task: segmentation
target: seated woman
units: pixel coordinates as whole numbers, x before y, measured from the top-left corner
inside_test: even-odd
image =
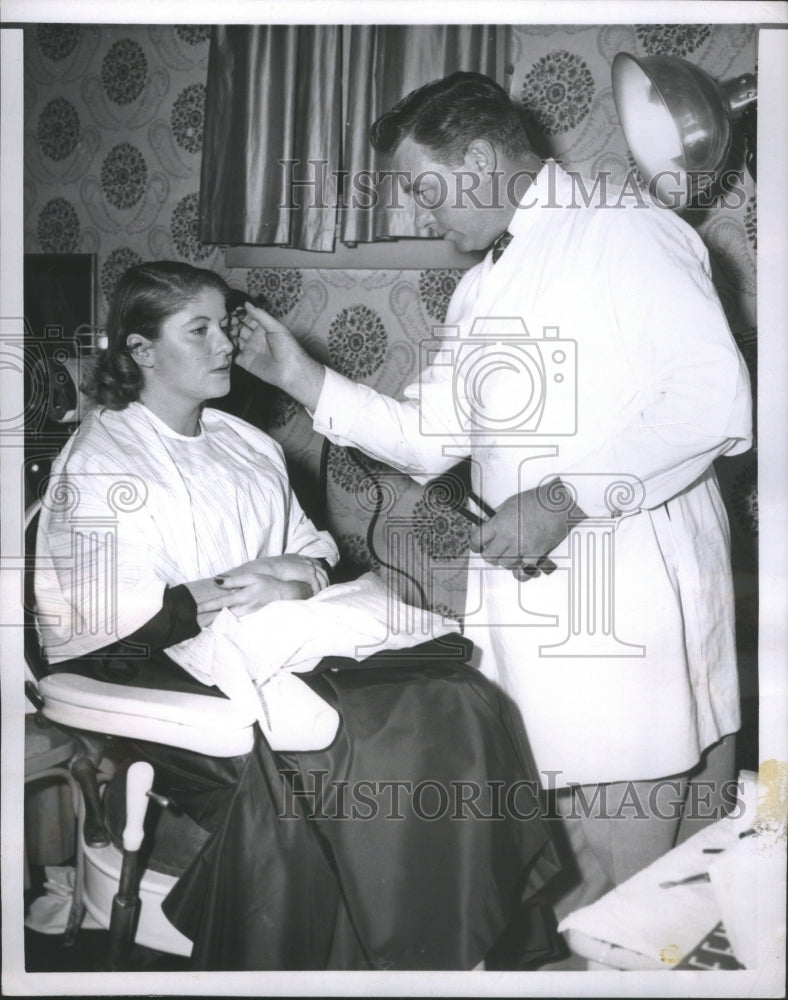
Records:
[[[132,754],[154,763],[157,786],[205,831],[202,845],[164,904],[167,915],[194,943],[192,966],[201,969],[473,969],[484,959],[524,968],[553,953],[552,917],[532,900],[557,869],[554,851],[536,800],[537,778],[516,709],[469,665],[470,642],[456,635],[450,656],[433,642],[361,660],[328,655],[302,681],[342,722],[330,745],[295,753],[274,752],[259,730],[252,753],[226,761],[137,741]],[[133,267],[118,282],[107,322],[108,347],[97,362],[92,389],[96,404],[54,463],[39,525],[36,600],[45,653],[52,664],[122,679],[122,668],[179,690],[215,683],[210,657],[204,655],[222,616],[251,622],[274,602],[309,600],[325,587],[338,553],[331,538],[308,521],[290,488],[281,449],[269,436],[206,403],[229,392],[233,348],[226,302],[230,290],[216,274],[181,263],[162,261]]]

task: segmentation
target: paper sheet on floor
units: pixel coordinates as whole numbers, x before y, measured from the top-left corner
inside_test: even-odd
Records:
[[[55,935],[65,932],[72,904],[76,879],[74,866],[45,866],[44,893],[32,901],[24,921],[25,926],[40,933]],[[80,927],[84,929],[102,929],[102,926],[91,917],[90,913],[86,911]]]

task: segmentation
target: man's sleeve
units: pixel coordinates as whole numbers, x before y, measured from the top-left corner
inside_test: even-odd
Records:
[[[454,400],[451,369],[447,367],[428,367],[418,379],[403,391],[403,401],[398,401],[367,386],[353,381],[329,369],[313,417],[315,430],[336,444],[354,447],[420,481],[425,481],[450,469],[469,448],[469,441],[459,424]]]
[[[712,284],[705,249],[689,227],[674,232],[664,224],[654,228],[645,220],[625,221],[625,232],[611,257],[609,294],[613,296],[620,337],[634,361],[638,390],[622,414],[618,428],[602,446],[566,471],[579,473],[636,476],[644,486],[645,496],[640,506],[653,509],[695,482],[718,456],[746,451],[751,445],[751,397],[747,370],[730,332],[719,298]],[[582,485],[578,491],[578,504],[589,515],[610,513],[598,493]],[[574,483],[584,483],[582,474]]]

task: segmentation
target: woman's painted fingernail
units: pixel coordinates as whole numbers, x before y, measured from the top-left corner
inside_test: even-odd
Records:
[[[218,577],[214,577],[214,582],[218,585],[220,585],[224,583],[225,578],[222,576],[216,576]]]

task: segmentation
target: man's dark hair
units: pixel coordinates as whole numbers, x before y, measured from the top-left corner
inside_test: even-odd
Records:
[[[520,110],[504,89],[488,76],[472,72],[458,71],[442,79],[430,82],[413,91],[375,121],[371,128],[371,141],[374,148],[385,155],[392,155],[401,142],[407,137],[432,151],[439,161],[451,166],[461,162],[472,140],[484,138],[513,158],[521,157],[531,150]]]

